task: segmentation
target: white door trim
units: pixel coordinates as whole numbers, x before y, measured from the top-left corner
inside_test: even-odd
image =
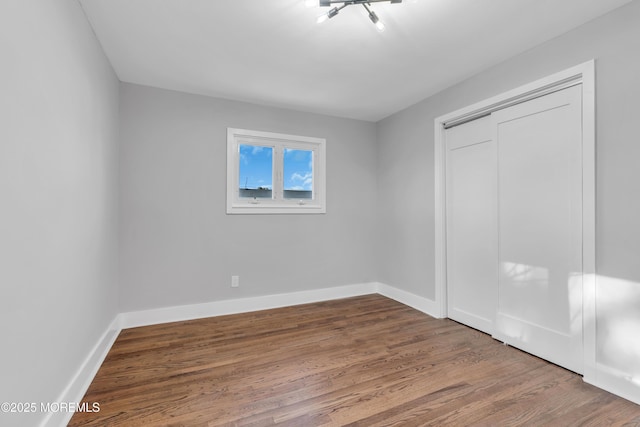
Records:
[[[434,124],[435,196],[435,298],[440,317],[447,317],[446,272],[446,174],[445,125],[460,121],[464,122],[467,118],[483,115],[518,102],[548,93],[556,88],[560,89],[567,86],[567,82],[582,82],[582,129],[583,227],[582,231],[583,251],[583,314],[584,374],[585,382],[596,377],[596,291],[595,223],[596,201],[595,190],[596,186],[595,157],[595,61],[591,60],[512,90],[436,118]]]

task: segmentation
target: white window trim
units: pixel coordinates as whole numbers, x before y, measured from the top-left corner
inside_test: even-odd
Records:
[[[321,138],[274,133],[233,128],[227,128],[227,214],[321,214],[326,213],[326,140]],[[274,160],[273,177],[273,199],[248,199],[239,197],[239,164],[240,160],[239,149],[239,144],[246,144],[272,147],[274,159],[281,158],[284,148],[289,148],[313,151],[313,199],[309,200],[284,199],[282,182],[283,166],[282,162]]]

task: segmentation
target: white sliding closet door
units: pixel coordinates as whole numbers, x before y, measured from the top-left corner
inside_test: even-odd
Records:
[[[496,308],[496,288],[498,280],[497,227],[497,168],[496,145],[492,138],[492,122],[489,116],[447,130],[446,137],[447,251],[448,317],[488,333],[492,334]]]
[[[579,373],[583,372],[582,315],[582,127],[581,89],[578,85],[493,113],[494,135],[498,148],[498,174],[499,262],[498,305],[494,335],[498,339]]]
[[[582,305],[582,117],[581,86],[577,85],[496,111],[485,117],[446,130],[446,240],[448,317],[493,335],[497,339],[579,373],[583,373]]]

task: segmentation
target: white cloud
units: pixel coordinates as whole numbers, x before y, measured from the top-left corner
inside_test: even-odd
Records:
[[[312,180],[313,175],[312,172],[308,172],[303,175],[297,172],[295,172],[291,177],[292,182],[293,181],[301,181],[305,182],[309,180]]]

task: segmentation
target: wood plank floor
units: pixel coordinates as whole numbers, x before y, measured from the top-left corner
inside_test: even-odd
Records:
[[[111,350],[84,398],[84,402],[101,404],[99,413],[75,413],[70,426],[419,426],[511,426],[515,425],[550,426],[640,426],[640,406],[584,383],[580,376],[513,348],[505,346],[486,335],[450,320],[435,319],[380,295],[359,297],[271,310],[123,330]]]

